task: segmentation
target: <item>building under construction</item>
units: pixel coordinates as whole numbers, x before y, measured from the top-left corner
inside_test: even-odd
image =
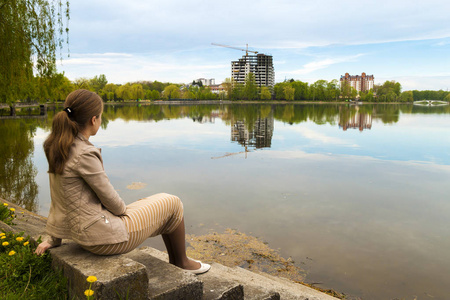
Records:
[[[272,89],[275,83],[275,77],[273,63],[273,59],[271,55],[260,54],[250,55],[247,52],[247,55],[242,56],[242,58],[237,61],[231,61],[231,78],[237,83],[244,84],[247,76],[250,72],[254,74],[255,80],[258,87],[266,86]]]

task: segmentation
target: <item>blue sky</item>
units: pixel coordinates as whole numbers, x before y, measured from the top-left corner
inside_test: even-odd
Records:
[[[245,48],[246,43],[251,50],[273,55],[277,82],[292,78],[311,83],[319,79],[333,80],[348,72],[354,76],[363,72],[374,75],[377,84],[391,79],[400,82],[404,90],[419,89],[446,90],[450,88],[450,16],[450,0],[410,1],[397,0],[365,1],[337,1],[327,0],[307,1],[285,0],[269,1],[263,0],[193,1],[165,0],[78,0],[71,2],[70,37],[70,58],[63,54],[63,61],[59,68],[71,80],[82,77],[90,78],[104,73],[110,83],[123,83],[141,80],[186,83],[198,78],[215,78],[218,84],[231,74],[230,62],[241,57],[244,52],[210,45],[216,43]]]

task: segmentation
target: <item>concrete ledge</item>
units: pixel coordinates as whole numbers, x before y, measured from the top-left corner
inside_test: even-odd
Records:
[[[176,267],[173,267],[184,273],[194,276],[201,281],[203,286],[203,290],[199,298],[187,298],[190,299],[221,300],[234,299],[232,300],[244,299],[244,290],[242,285],[238,282],[226,279],[220,274],[215,273],[213,269],[206,273],[196,276],[191,274]],[[139,251],[144,252],[149,256],[156,258],[163,262],[167,264],[169,260],[167,253],[158,250],[150,247],[144,247],[139,249]],[[173,299],[186,299],[184,298],[170,298]]]
[[[157,258],[146,252],[147,247],[126,253],[124,256],[142,264],[146,267],[148,279],[149,295],[149,299],[169,300],[174,299],[202,299],[203,284],[196,276],[164,261]]]
[[[83,292],[90,286],[86,279],[89,276],[96,276],[97,280],[92,286],[97,299],[148,299],[148,278],[145,266],[131,259],[121,255],[113,256],[99,256],[90,253],[74,243],[69,243],[50,250],[53,259],[52,264],[54,268],[62,269],[65,277],[67,277],[69,282],[69,299],[87,299]]]

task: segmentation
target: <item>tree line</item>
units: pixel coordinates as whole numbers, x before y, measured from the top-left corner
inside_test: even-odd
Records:
[[[345,83],[341,84],[335,79],[330,81],[318,80],[312,84],[292,79],[277,83],[271,90],[268,86],[258,87],[255,81],[253,73],[249,73],[243,85],[228,78],[222,83],[223,90],[218,93],[213,93],[210,88],[195,82],[187,85],[155,81],[140,81],[123,84],[109,83],[104,73],[92,78],[79,78],[71,81],[62,74],[56,73],[49,77],[33,76],[21,87],[22,101],[31,102],[50,102],[63,101],[68,94],[75,89],[86,89],[97,93],[105,102],[110,101],[118,102],[132,100],[171,100],[178,99],[201,100],[269,100],[294,101],[334,101],[357,100],[365,102],[409,102],[423,100],[435,100],[450,101],[450,92],[441,90],[437,91],[428,90],[422,91],[415,90],[402,92],[401,83],[393,81],[387,81],[379,85],[375,85],[373,89],[359,93],[352,87]]]

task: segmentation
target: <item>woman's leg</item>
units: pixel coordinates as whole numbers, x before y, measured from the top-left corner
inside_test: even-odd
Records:
[[[179,198],[175,196],[167,194],[158,194],[140,200],[127,206],[127,210],[126,214],[123,218],[127,228],[129,236],[129,241],[117,244],[110,245],[90,246],[84,246],[85,249],[97,254],[106,255],[125,253],[134,249],[147,238],[161,234],[165,243],[169,257],[170,263],[187,270],[196,270],[200,268],[200,263],[187,258],[185,240],[185,227],[183,213],[183,206]]]
[[[188,270],[194,270],[199,269],[201,265],[197,262],[189,259],[186,254],[185,235],[185,230],[184,217],[181,222],[178,226],[172,233],[168,234],[163,234],[162,236],[165,243],[166,247],[169,257],[169,262],[181,268]]]

